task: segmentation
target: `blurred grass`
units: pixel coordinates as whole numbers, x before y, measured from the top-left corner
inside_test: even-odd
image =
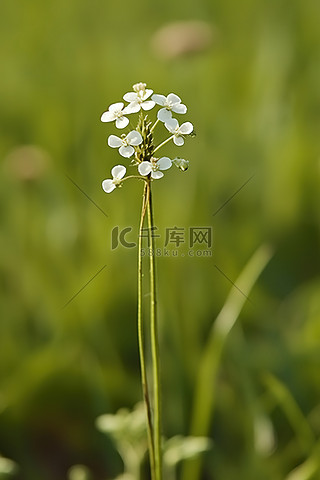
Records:
[[[199,363],[199,371],[195,387],[194,402],[191,415],[191,434],[197,436],[203,436],[208,435],[208,431],[212,420],[212,414],[215,406],[216,392],[216,381],[219,368],[224,347],[232,329],[236,322],[246,301],[252,302],[243,292],[249,295],[259,276],[266,266],[272,255],[270,249],[266,245],[262,245],[255,253],[237,279],[234,286],[226,300],[225,304],[214,322],[210,331],[208,339],[204,347],[204,351]],[[198,478],[201,466],[201,459],[196,459],[191,466],[186,465],[183,478],[187,480],[192,480]]]
[[[165,431],[166,437],[190,431],[192,399],[200,362],[209,332],[232,286],[214,267],[216,263],[233,282],[258,246],[266,242],[272,244],[276,254],[250,294],[256,308],[244,308],[240,316],[241,332],[233,330],[219,363],[214,420],[206,427],[214,441],[213,451],[205,457],[203,479],[249,479],[319,478],[320,469],[316,454],[320,429],[319,414],[320,315],[319,292],[319,239],[320,197],[319,190],[320,65],[319,2],[312,0],[202,1],[113,3],[95,1],[21,2],[2,0],[0,20],[1,97],[0,122],[0,219],[1,277],[0,312],[0,453],[19,464],[18,480],[61,480],[73,464],[87,464],[97,480],[115,477],[122,466],[111,445],[94,428],[95,417],[123,406],[132,406],[140,397],[135,318],[136,310],[136,255],[134,249],[110,250],[111,231],[114,226],[138,225],[142,186],[133,182],[109,198],[99,186],[119,157],[105,145],[112,128],[100,123],[100,114],[138,81],[145,81],[158,93],[177,92],[188,106],[188,119],[194,123],[198,135],[180,151],[190,162],[189,172],[169,171],[164,181],[154,185],[156,223],[162,233],[166,227],[212,225],[214,229],[214,258],[159,258],[158,265]],[[202,19],[214,29],[213,45],[205,51],[169,60],[158,58],[149,45],[155,31],[170,21]],[[314,437],[309,453],[301,446],[300,430],[293,430],[286,413],[287,396],[280,407],[264,382],[268,371],[291,396]],[[274,429],[275,445],[266,457],[256,448],[254,430],[258,411]],[[108,215],[107,219],[65,176],[69,175]],[[213,213],[253,174],[252,180],[214,217]],[[63,305],[106,264],[106,268],[63,310]],[[310,476],[297,475],[312,463]],[[176,155],[177,151],[170,147],[166,153]]]

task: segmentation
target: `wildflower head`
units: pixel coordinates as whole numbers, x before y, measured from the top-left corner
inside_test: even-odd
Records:
[[[170,168],[172,164],[172,163],[171,159],[167,157],[163,157],[159,159],[152,157],[151,157],[150,161],[143,161],[143,162],[139,164],[138,169],[139,173],[143,176],[147,176],[150,174],[151,178],[155,179],[159,179],[163,177],[164,174],[163,174],[161,170],[166,170]]]
[[[122,180],[126,173],[126,167],[125,167],[121,165],[118,165],[113,167],[111,171],[112,179],[107,179],[103,180],[102,185],[103,190],[107,193],[111,193],[115,188],[120,186],[122,182]]]
[[[185,122],[180,125],[173,115],[187,113],[187,108],[177,94],[171,93],[166,96],[161,94],[153,94],[153,90],[148,88],[144,82],[133,84],[132,91],[125,94],[123,98],[127,105],[120,101],[110,105],[107,111],[102,114],[101,121],[106,123],[115,122],[115,126],[120,129],[125,129],[130,124],[128,116],[140,112],[137,119],[135,128],[128,131],[119,136],[112,134],[108,136],[108,144],[112,149],[117,149],[121,156],[129,160],[128,167],[137,169],[135,174],[125,177],[128,168],[122,165],[117,165],[111,170],[112,178],[106,179],[102,182],[102,187],[106,193],[110,193],[121,185],[126,178],[139,178],[149,182],[164,177],[163,171],[168,170],[174,163],[182,172],[188,169],[189,161],[178,158],[172,160],[166,156],[159,157],[154,154],[172,140],[177,146],[183,146],[185,138],[193,132],[193,125],[189,122]],[[168,138],[157,145],[154,140],[156,127],[165,125],[164,131],[170,134]],[[149,113],[156,105],[161,107],[154,116]]]
[[[181,99],[176,95],[171,93],[166,97],[163,95],[153,95],[152,100],[157,104],[163,107],[159,110],[157,114],[157,118],[161,121],[165,123],[172,119],[172,112],[180,114],[185,114],[187,111],[187,107],[181,103]]]
[[[131,106],[131,108],[127,107],[124,108],[124,102],[118,102],[110,105],[108,111],[104,112],[101,117],[101,122],[110,122],[115,121],[115,126],[119,129],[125,128],[129,123],[129,119],[125,115],[136,112],[139,110],[137,107]]]
[[[193,130],[193,126],[190,122],[186,122],[179,126],[178,120],[177,120],[173,118],[167,122],[166,121],[165,126],[173,135],[173,139],[174,143],[178,146],[180,146],[184,144],[184,137],[185,135],[189,135],[191,134]]]

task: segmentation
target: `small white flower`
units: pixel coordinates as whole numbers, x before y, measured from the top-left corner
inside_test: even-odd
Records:
[[[186,105],[182,104],[180,98],[176,95],[171,92],[166,98],[164,95],[156,94],[152,95],[152,99],[156,104],[160,105],[165,108],[162,108],[158,111],[157,118],[161,121],[165,123],[171,120],[172,116],[172,112],[181,114],[185,114],[187,111]]]
[[[139,164],[138,169],[139,173],[143,176],[148,176],[151,172],[151,177],[154,179],[159,179],[163,177],[165,175],[159,170],[166,170],[170,168],[172,164],[172,163],[171,159],[167,157],[163,157],[159,159],[155,159],[152,156],[151,161],[143,161],[143,162]]]
[[[101,117],[101,122],[110,122],[115,121],[115,126],[119,129],[125,128],[129,123],[129,119],[125,117],[125,115],[138,112],[139,110],[138,106],[135,107],[133,106],[130,107],[128,106],[124,108],[124,103],[118,102],[110,105],[108,111],[104,112]]]
[[[185,171],[188,169],[189,165],[189,161],[184,159],[178,158],[176,158],[172,160],[172,163],[180,169],[180,170]]]
[[[138,108],[137,112],[141,108],[144,110],[151,110],[155,106],[155,102],[151,100],[147,100],[152,94],[154,90],[146,89],[146,83],[139,83],[134,85],[133,86],[133,92],[126,93],[123,97],[124,100],[130,103],[127,108],[134,109]]]
[[[171,120],[165,123],[165,127],[169,130],[169,132],[173,134],[173,139],[174,143],[178,146],[180,146],[184,144],[184,140],[183,135],[187,135],[191,134],[193,130],[193,126],[191,122],[187,122],[183,123],[180,127],[178,122],[176,119],[172,118]]]
[[[117,165],[112,168],[111,173],[113,178],[111,179],[107,179],[103,180],[102,185],[103,190],[107,193],[111,193],[116,187],[120,185],[122,178],[125,176],[126,172],[126,167],[125,167],[121,165]]]
[[[108,145],[113,148],[119,148],[119,153],[124,157],[128,158],[132,156],[134,152],[133,146],[136,146],[141,144],[143,140],[141,134],[134,130],[130,132],[125,136],[124,134],[121,138],[111,134],[108,138]]]

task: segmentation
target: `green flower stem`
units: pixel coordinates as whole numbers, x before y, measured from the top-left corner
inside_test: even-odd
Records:
[[[148,223],[148,232],[150,252],[149,258],[150,260],[150,311],[151,333],[151,351],[152,357],[153,379],[154,409],[154,443],[155,465],[155,480],[162,480],[162,457],[161,434],[161,395],[160,372],[158,327],[157,316],[156,278],[155,265],[155,246],[153,234],[154,221],[153,216],[152,198],[151,189],[151,184],[149,178],[149,191],[147,207]]]
[[[166,144],[175,137],[173,136],[175,135],[172,135],[156,147],[153,152],[154,153]]]
[[[121,183],[129,179],[136,178],[134,179],[143,180],[147,185],[148,181],[145,177],[136,175],[131,175],[129,176],[122,178],[124,179],[119,180],[119,185],[121,185]]]
[[[145,347],[144,342],[144,331],[142,317],[142,284],[143,280],[142,263],[142,237],[143,239],[142,231],[148,202],[149,196],[149,185],[146,181],[144,189],[141,214],[140,221],[138,243],[138,339],[140,360],[141,376],[142,387],[147,417],[147,431],[151,476],[152,480],[156,480],[155,473],[155,463],[154,442],[153,438],[152,415],[147,378],[147,371],[144,350]]]
[[[159,122],[160,121],[157,117],[157,119],[151,128],[150,132],[153,132],[155,128]]]

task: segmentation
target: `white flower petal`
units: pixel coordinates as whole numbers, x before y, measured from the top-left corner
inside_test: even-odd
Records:
[[[149,89],[146,89],[143,94],[142,97],[143,100],[145,100],[150,97],[153,93],[153,90]]]
[[[133,147],[129,145],[130,146],[121,146],[119,150],[120,155],[126,158],[128,158],[132,156],[134,152],[134,148]]]
[[[101,121],[104,122],[110,122],[114,120],[115,120],[116,117],[115,117],[114,113],[108,111],[104,112],[101,116]]]
[[[127,114],[136,113],[140,111],[141,107],[139,103],[135,101],[133,101],[127,106],[123,109],[123,114]]]
[[[128,102],[132,102],[136,101],[138,96],[137,97],[137,93],[133,92],[129,92],[127,93],[123,96],[123,99]]]
[[[121,111],[124,105],[122,102],[118,102],[116,103],[115,103],[109,106],[109,110],[110,112],[114,112]]]
[[[129,123],[129,119],[125,117],[119,117],[121,118],[117,118],[115,124],[118,129],[122,129],[126,127]]]
[[[164,175],[161,171],[155,170],[157,171],[152,171],[151,173],[151,177],[154,179],[159,179],[163,177]]]
[[[105,179],[102,183],[102,187],[105,192],[107,193],[111,193],[116,187],[114,183],[113,184],[113,180],[109,179]]]
[[[175,113],[184,114],[187,112],[187,107],[183,104],[177,104],[172,107],[172,111]]]
[[[144,101],[141,105],[142,109],[145,110],[150,110],[155,106],[155,102],[150,100],[151,101]]]
[[[178,146],[182,146],[184,143],[184,138],[181,136],[175,136],[173,139],[174,143]]]
[[[175,118],[171,118],[170,121],[169,121],[165,123],[165,127],[172,133],[179,127],[179,123],[178,122]]]
[[[150,162],[146,161],[143,162],[138,165],[138,169],[139,173],[143,176],[147,176],[152,170],[152,164]]]
[[[175,103],[181,103],[181,99],[175,94],[171,93],[167,96],[167,99],[168,103],[174,104]]]
[[[170,158],[166,157],[162,157],[157,161],[157,165],[160,170],[165,170],[169,169],[172,165],[172,162]]]
[[[122,139],[114,135],[110,135],[108,138],[108,145],[113,148],[117,148],[121,146],[123,144]]]
[[[164,106],[166,102],[166,97],[164,95],[158,94],[154,94],[151,98],[151,100],[155,102],[155,103],[159,105]]]
[[[180,133],[185,135],[186,134],[190,134],[193,130],[193,126],[191,122],[185,122],[180,126],[179,131]]]
[[[138,132],[134,130],[130,132],[126,137],[127,140],[130,145],[136,145],[134,146],[141,144],[143,140],[141,134]]]
[[[126,167],[122,165],[117,165],[112,168],[111,173],[114,179],[121,179],[125,176],[126,172]]]
[[[158,111],[157,118],[164,123],[166,123],[170,122],[172,118],[172,115],[171,111],[170,111],[165,108],[163,108]]]

